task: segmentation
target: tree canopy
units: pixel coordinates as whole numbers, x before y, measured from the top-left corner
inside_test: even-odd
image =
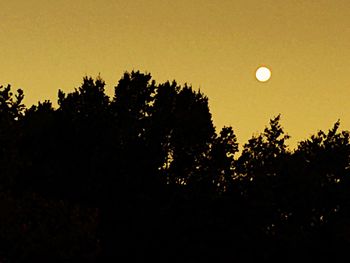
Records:
[[[23,106],[24,91],[13,93],[10,86],[0,86],[0,226],[0,262],[109,262],[127,257],[128,261],[149,259],[170,262],[198,262],[210,260],[214,262],[269,261],[276,259],[291,262],[302,259],[336,261],[346,254],[350,241],[349,223],[350,217],[350,132],[341,130],[339,121],[327,132],[321,131],[299,143],[294,151],[287,147],[288,136],[282,127],[280,115],[273,117],[264,131],[250,139],[240,150],[233,127],[227,126],[218,131],[214,126],[207,96],[187,85],[181,86],[175,82],[156,83],[148,73],[134,71],[124,74],[116,86],[113,98],[105,95],[105,82],[100,78],[84,77],[81,86],[68,93],[58,91],[58,104],[56,108],[47,100],[29,108]]]

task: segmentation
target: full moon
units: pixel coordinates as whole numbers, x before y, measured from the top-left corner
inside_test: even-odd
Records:
[[[265,82],[269,80],[271,76],[271,70],[266,67],[259,67],[256,72],[256,76],[257,80],[261,82]]]

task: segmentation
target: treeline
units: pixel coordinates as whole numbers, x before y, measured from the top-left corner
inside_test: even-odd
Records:
[[[7,262],[145,262],[151,260],[155,262],[261,262],[275,260],[285,262],[308,261],[339,261],[347,255],[347,249],[350,245],[350,148],[348,131],[339,131],[339,121],[327,132],[321,131],[302,142],[292,151],[285,145],[289,137],[282,128],[279,115],[273,118],[262,133],[250,139],[239,155],[237,140],[232,127],[225,127],[216,134],[206,95],[186,85],[181,87],[175,81],[158,84],[147,74],[132,72],[125,73],[115,88],[114,96],[110,99],[105,93],[103,80],[85,77],[81,86],[69,94],[59,91],[57,109],[47,100],[27,109],[22,103],[24,96],[23,91],[12,92],[10,86],[0,88],[0,262]]]

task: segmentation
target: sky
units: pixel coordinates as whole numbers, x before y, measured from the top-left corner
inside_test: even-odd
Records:
[[[289,144],[293,149],[297,142],[307,138],[321,129],[328,131],[339,118],[343,130],[350,130],[350,0],[196,0],[135,0],[131,1],[119,0],[0,0],[0,85],[11,84],[14,89],[24,89],[26,106],[48,99],[56,104],[58,88],[68,93],[81,85],[84,76],[100,76],[107,82],[106,93],[112,95],[116,84],[125,71],[138,70],[151,73],[157,83],[175,80],[180,84],[188,83],[208,96],[214,123],[219,131],[224,125],[233,127],[241,144],[264,129],[270,118],[281,114],[284,129],[291,137]],[[255,77],[255,70],[262,65],[269,67],[273,73],[271,79],[265,83],[258,82]]]

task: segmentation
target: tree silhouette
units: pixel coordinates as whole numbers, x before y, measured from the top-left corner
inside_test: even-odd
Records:
[[[241,195],[244,195],[249,204],[255,207],[259,223],[272,224],[271,220],[277,208],[277,192],[281,181],[281,177],[286,161],[290,155],[288,151],[285,143],[289,136],[284,134],[283,129],[280,124],[280,115],[270,120],[270,127],[266,127],[263,133],[249,140],[247,144],[245,144],[241,155],[237,161],[237,166],[236,166]]]
[[[296,187],[288,192],[292,194],[289,198],[288,202],[290,206],[294,206],[293,210],[296,217],[300,216],[300,220],[307,220],[301,223],[309,227],[314,227],[324,224],[328,219],[331,216],[339,210],[341,205],[347,198],[343,195],[346,191],[349,172],[348,171],[350,147],[349,142],[349,132],[338,132],[339,126],[339,120],[327,134],[321,131],[307,140],[300,142],[294,154],[292,162],[298,170],[290,169],[290,186]]]
[[[24,106],[22,103],[24,96],[23,91],[19,89],[17,90],[17,94],[14,94],[11,90],[11,85],[6,86],[8,87],[0,86],[0,164],[2,168],[0,174],[1,174],[0,181],[0,190],[5,191],[14,186],[15,182],[16,171],[15,167],[18,161],[18,142],[21,135],[19,127],[19,120],[23,117],[24,111]]]
[[[223,194],[234,191],[234,184],[235,184],[234,180],[236,176],[235,167],[235,161],[234,157],[238,150],[238,146],[237,139],[232,128],[233,127],[223,127],[220,132],[219,136],[215,136],[210,146],[210,150],[207,159],[203,161],[205,168],[202,172],[201,180],[205,185],[209,193],[214,194]]]
[[[288,137],[280,123],[280,115],[273,118],[261,134],[254,136],[245,144],[239,155],[237,138],[232,127],[224,127],[216,134],[206,95],[187,85],[181,86],[174,82],[156,83],[148,73],[133,71],[123,75],[115,88],[114,96],[110,99],[105,93],[105,82],[100,78],[85,77],[80,87],[71,92],[58,91],[58,108],[54,107],[49,100],[27,108],[22,104],[24,94],[22,90],[13,93],[10,86],[0,87],[0,262],[109,262],[121,260],[184,262],[275,261],[294,262],[298,260],[339,261],[346,256],[349,244],[350,188],[350,132],[339,130],[339,121],[327,132],[321,131],[300,143],[294,151],[287,148]]]

